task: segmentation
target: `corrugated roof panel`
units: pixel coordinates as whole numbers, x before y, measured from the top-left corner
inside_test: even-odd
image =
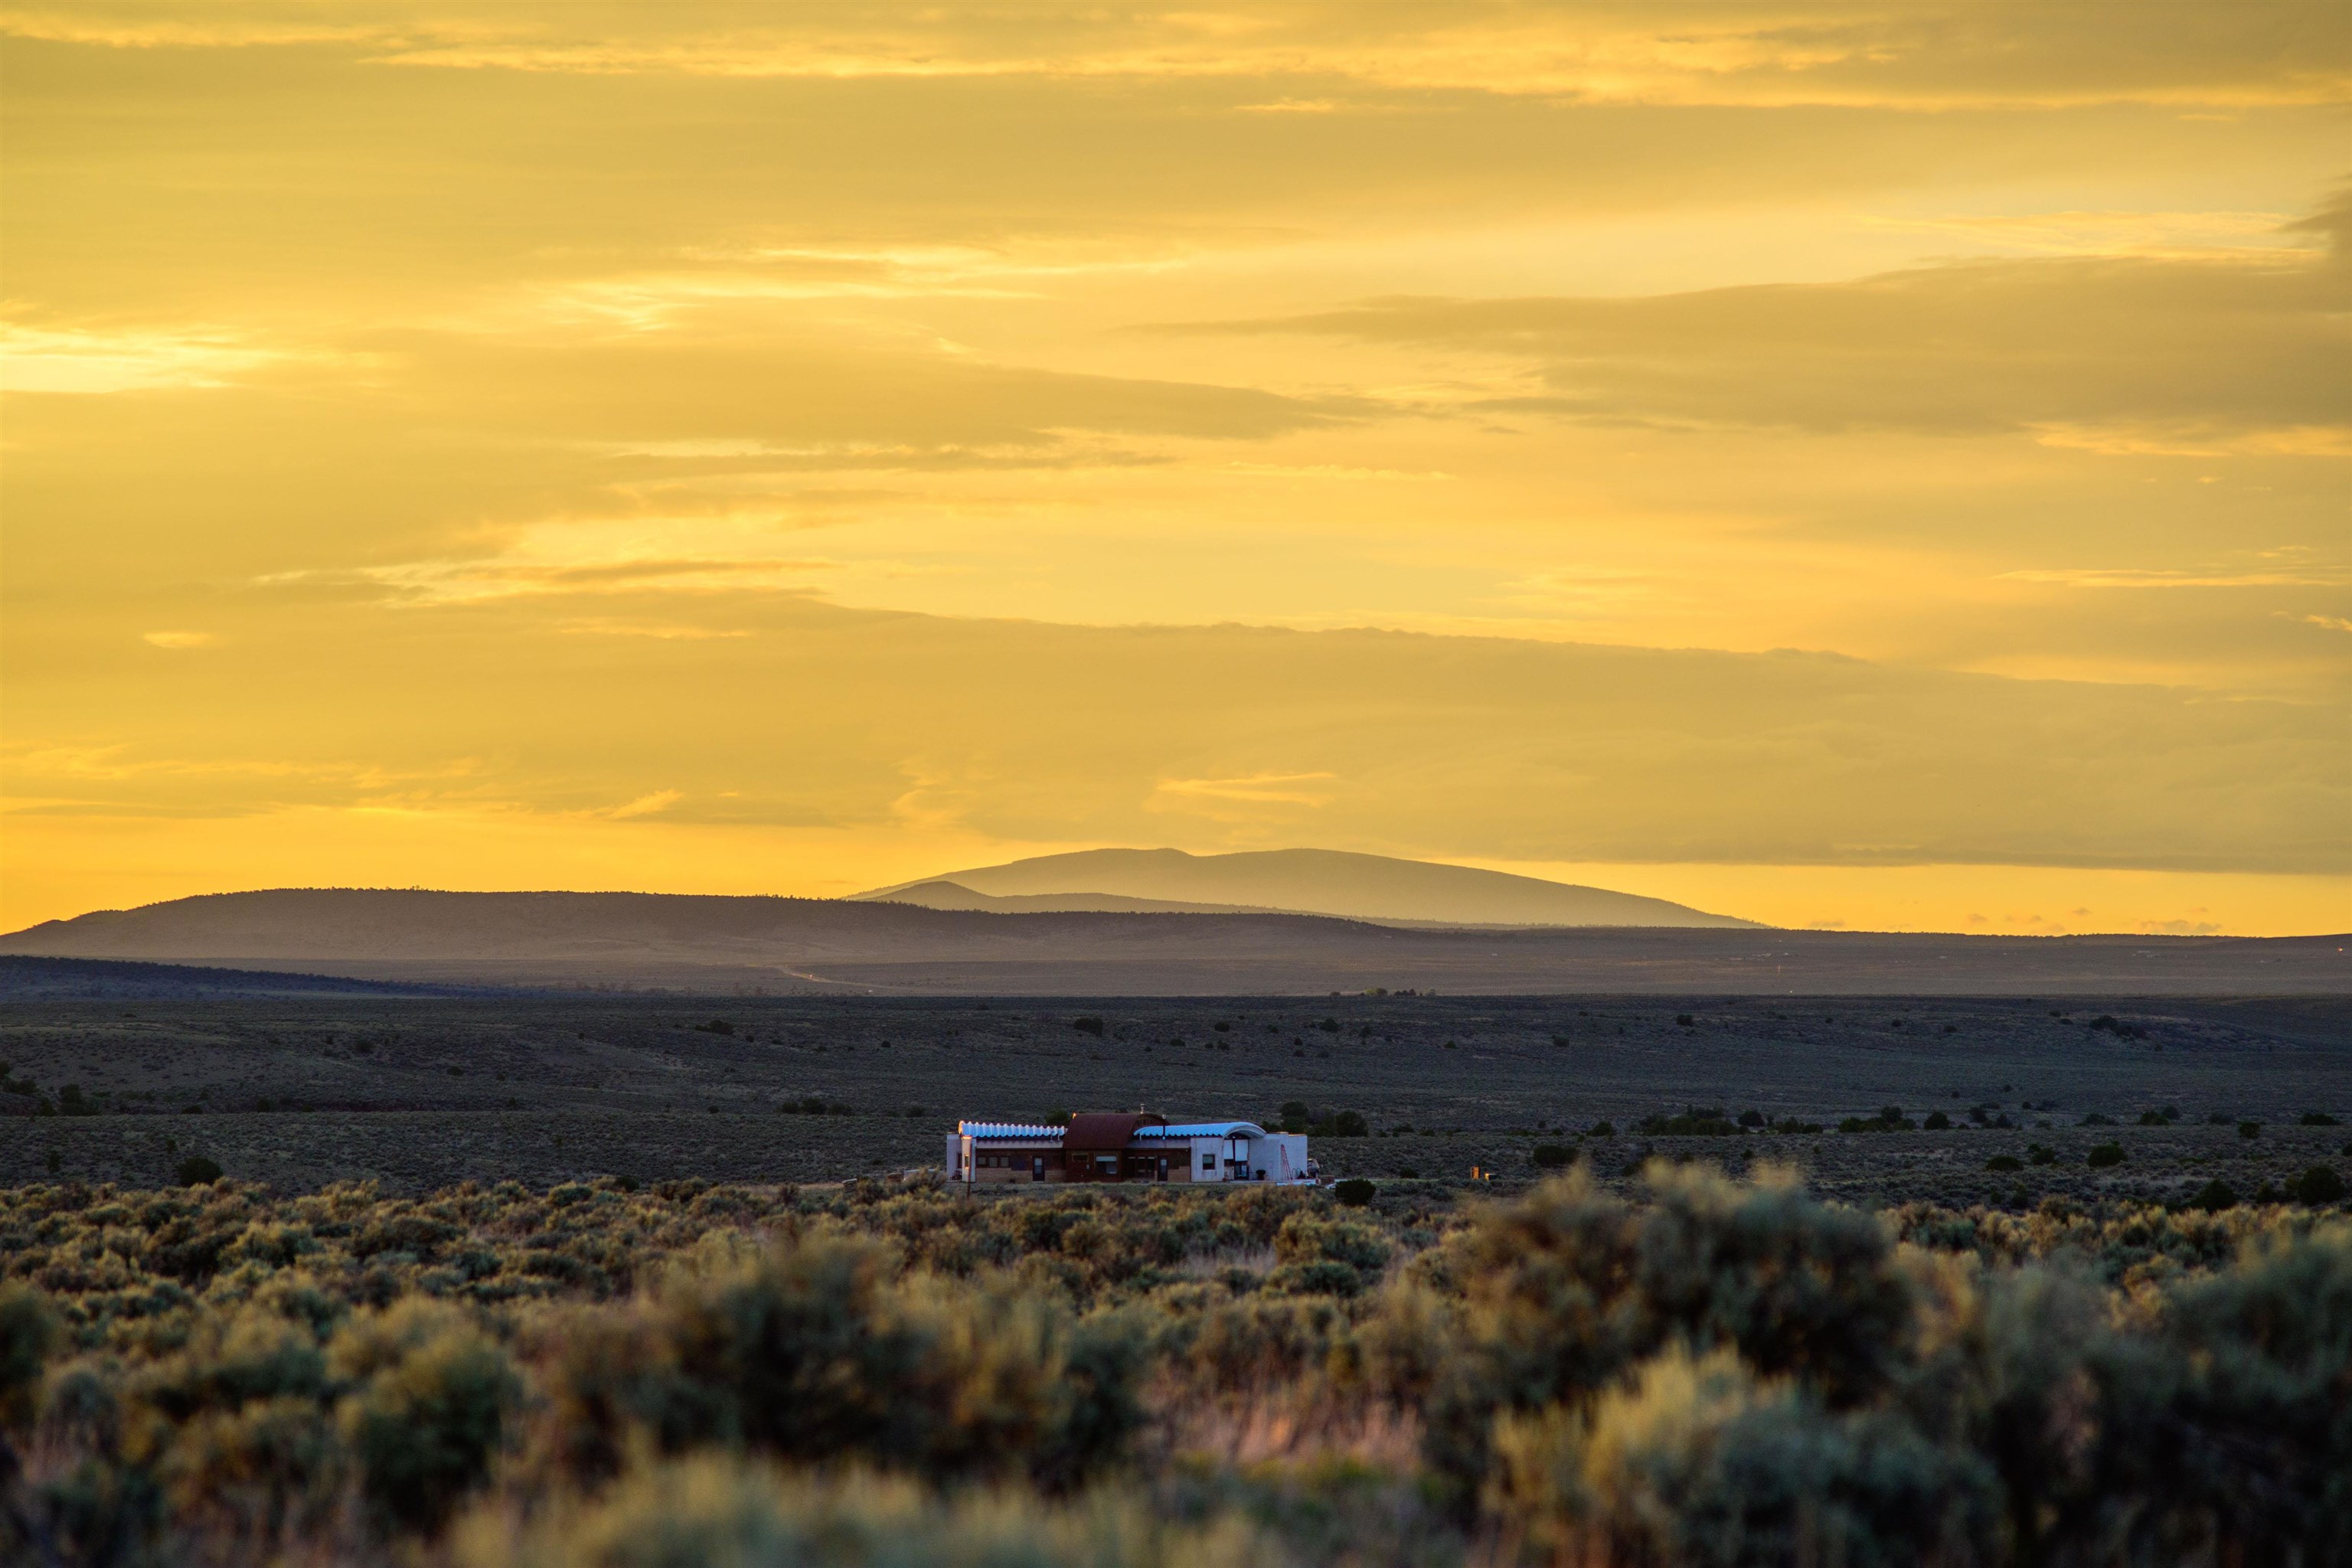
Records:
[[[1242,1121],[1170,1125],[1147,1125],[1135,1128],[1130,1137],[1137,1140],[1167,1138],[1175,1139],[1229,1137],[1238,1134],[1264,1137],[1267,1131],[1258,1124]],[[958,1129],[960,1135],[983,1139],[1061,1140],[1066,1136],[1066,1129],[1060,1126],[961,1121]]]

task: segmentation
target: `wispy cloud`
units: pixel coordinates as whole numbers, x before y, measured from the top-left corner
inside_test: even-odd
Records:
[[[1194,800],[1321,807],[1336,797],[1330,789],[1308,787],[1336,779],[1338,775],[1328,772],[1260,773],[1233,777],[1160,780],[1155,786],[1154,795]]]
[[[2323,455],[2352,450],[2352,423],[2345,415],[2342,366],[2352,351],[2332,253],[2268,249],[2218,258],[2088,257],[1971,259],[1823,283],[1763,284],[1636,297],[1384,298],[1310,314],[1166,325],[1156,330],[1176,335],[1286,335],[1498,356],[1528,366],[1541,378],[1538,390],[1464,405],[1465,410],[1687,430],[1723,428],[2030,435],[2043,444],[2113,453],[2198,451]]]
[[[656,624],[625,623],[580,619],[556,628],[564,635],[615,637],[688,641],[737,639],[751,637],[747,629],[706,626],[682,624]]]
[[[2026,569],[2000,574],[1996,579],[2093,589],[2177,589],[2336,585],[2352,584],[2352,573],[2264,572],[2206,572],[2153,569],[2116,568],[2109,569]]]
[[[646,794],[610,810],[604,815],[614,820],[623,820],[661,813],[685,797],[683,792],[674,789],[665,789]]]
[[[1138,79],[1351,80],[1374,89],[1470,91],[1613,103],[1954,107],[2147,102],[2206,113],[2247,105],[2330,101],[2344,92],[2344,48],[2323,7],[2266,10],[2261,26],[2231,26],[2227,7],[2168,12],[2165,27],[2116,31],[2100,7],[1986,8],[1964,4],[1530,7],[1463,0],[1351,7],[1307,3],[1152,10],[917,9],[804,5],[753,12],[684,4],[618,12],[488,3],[459,16],[394,4],[297,16],[220,6],[161,16],[142,6],[56,1],[14,11],[6,25],[16,35],[118,47],[341,47],[380,63],[426,68],[590,74],[678,73],[757,78],[940,79],[960,78]]]
[[[194,327],[110,330],[44,326],[0,320],[0,391],[91,395],[174,388],[211,388],[230,385],[242,375],[306,355],[263,345],[226,328]]]

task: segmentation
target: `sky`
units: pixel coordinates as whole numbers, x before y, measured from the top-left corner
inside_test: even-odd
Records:
[[[339,885],[842,894],[962,866],[1101,845],[1363,849],[1586,881],[1789,926],[2022,932],[2330,933],[2352,929],[2352,11],[2323,3],[1105,5],[7,4],[0,19],[0,927],[232,888]]]

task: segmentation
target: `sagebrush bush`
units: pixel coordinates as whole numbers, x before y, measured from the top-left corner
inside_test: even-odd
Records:
[[[1102,1494],[1055,1509],[1014,1492],[974,1491],[940,1499],[902,1479],[854,1472],[822,1480],[712,1455],[637,1469],[594,1502],[560,1507],[522,1524],[509,1510],[488,1509],[467,1520],[458,1531],[458,1562],[469,1568],[1279,1568],[1283,1558],[1244,1524],[1227,1518],[1201,1528],[1170,1524],[1134,1499]]]
[[[352,1386],[341,1404],[341,1419],[370,1505],[380,1521],[396,1530],[429,1532],[438,1528],[463,1499],[487,1480],[510,1411],[521,1394],[520,1378],[506,1352],[460,1312],[437,1302],[411,1300],[354,1319],[331,1342],[332,1365]]]
[[[1393,1247],[1374,1227],[1363,1223],[1298,1213],[1286,1219],[1274,1237],[1274,1250],[1280,1266],[1268,1277],[1268,1287],[1310,1294],[1354,1295],[1377,1281],[1393,1255]]]
[[[1874,1215],[1806,1196],[1790,1179],[1654,1166],[1637,1196],[1612,1195],[1582,1172],[1491,1202],[1393,1185],[1358,1207],[1313,1191],[1076,1190],[992,1202],[915,1181],[801,1190],[607,1182],[459,1188],[408,1199],[354,1185],[284,1199],[234,1182],[148,1193],[64,1185],[0,1191],[0,1560],[89,1563],[444,1561],[1120,1563],[1201,1553],[1283,1553],[1305,1568],[1394,1563],[1437,1568],[1518,1552],[1591,1563],[1776,1562],[2121,1565],[2352,1563],[2352,1226],[2266,1193],[2221,1207],[2050,1200],[2030,1212],[1912,1205]]]
[[[1695,1358],[1679,1344],[1639,1365],[1629,1382],[1611,1388],[1583,1410],[1557,1405],[1534,1415],[1506,1415],[1496,1427],[1496,1474],[1488,1489],[1490,1509],[1508,1536],[1552,1561],[1726,1568],[1798,1563],[1837,1563],[1864,1568],[1925,1563],[1976,1563],[1988,1554],[1993,1527],[1992,1473],[1974,1454],[1940,1448],[1892,1412],[1832,1412],[1790,1380],[1763,1380],[1728,1347]]]
[[[1040,1482],[1066,1486],[1117,1455],[1136,1418],[1133,1390],[1141,1357],[1133,1332],[1114,1320],[1078,1321],[1060,1303],[998,1281],[978,1287],[934,1276],[907,1280],[897,1251],[870,1240],[830,1239],[785,1244],[752,1257],[713,1257],[673,1274],[656,1296],[621,1313],[578,1314],[558,1336],[553,1392],[568,1463],[583,1477],[613,1470],[634,1428],[672,1453],[709,1443],[803,1459],[857,1458],[939,1477],[1025,1472]]]
[[[45,1297],[22,1283],[0,1284],[0,1426],[17,1427],[27,1424],[35,1412],[35,1396],[47,1359],[64,1339],[64,1326]]]
[[[1485,1474],[1486,1435],[1496,1413],[1586,1401],[1634,1361],[1676,1342],[1700,1350],[1727,1343],[1765,1373],[1799,1375],[1832,1405],[1851,1405],[1885,1388],[1902,1356],[1916,1302],[1916,1286],[1895,1259],[1894,1240],[1873,1217],[1809,1199],[1787,1173],[1769,1170],[1747,1185],[1703,1170],[1654,1165],[1646,1174],[1654,1200],[1643,1209],[1602,1194],[1581,1169],[1485,1216],[1458,1240],[1466,1341],[1432,1405],[1428,1458],[1464,1496]]]

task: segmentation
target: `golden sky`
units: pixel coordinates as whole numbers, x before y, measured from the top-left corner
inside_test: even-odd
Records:
[[[1097,845],[1349,848],[1531,870],[1784,923],[1990,931],[2352,929],[2351,264],[2352,14],[2331,3],[1103,6],[6,3],[0,6],[0,925],[227,888],[341,884],[839,893],[988,860]]]

